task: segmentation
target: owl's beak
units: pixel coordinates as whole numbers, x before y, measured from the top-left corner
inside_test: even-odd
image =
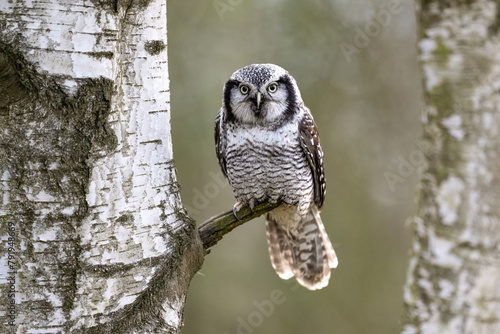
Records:
[[[257,105],[257,109],[260,109],[260,105],[262,96],[260,92],[257,92],[256,101]]]

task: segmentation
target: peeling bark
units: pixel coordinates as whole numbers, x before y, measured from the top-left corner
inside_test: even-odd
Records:
[[[170,117],[166,27],[166,1],[48,1],[39,3],[20,0],[0,3],[0,181],[0,283],[2,312],[14,300],[15,313],[0,312],[0,323],[8,332],[27,333],[177,333],[182,325],[182,314],[189,281],[201,265],[204,253],[194,222],[187,217],[181,203],[175,173],[170,132]],[[15,285],[15,298],[8,297],[13,281]]]
[[[422,118],[424,130],[422,148],[426,158],[426,165],[421,175],[418,211],[413,221],[414,239],[404,296],[405,312],[403,333],[500,333],[500,291],[497,286],[500,278],[500,176],[500,40],[498,31],[500,6],[497,1],[436,1],[420,1],[419,16],[421,34],[419,46],[425,93],[425,105]]]

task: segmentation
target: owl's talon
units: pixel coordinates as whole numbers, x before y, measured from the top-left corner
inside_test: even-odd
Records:
[[[237,211],[235,207],[233,209],[233,214],[235,218],[239,221],[240,220],[238,216],[237,215]]]
[[[235,218],[239,221],[241,219],[237,216],[237,212],[239,212],[246,204],[242,202],[238,201],[233,207],[233,214]]]

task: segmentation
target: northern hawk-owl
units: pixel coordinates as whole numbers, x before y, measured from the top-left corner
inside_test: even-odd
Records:
[[[325,179],[323,163],[323,154],[316,125],[309,110],[304,104],[295,80],[289,73],[279,66],[271,64],[253,64],[237,70],[226,83],[223,90],[223,103],[215,121],[216,153],[223,173],[228,179],[237,200],[233,212],[237,215],[238,210],[247,205],[253,209],[255,203],[284,201],[282,205],[265,215],[268,246],[272,265],[281,278],[288,279],[294,276],[300,284],[311,290],[321,289],[329,284],[330,268],[336,268],[338,261],[319,214],[323,205],[325,192]]]

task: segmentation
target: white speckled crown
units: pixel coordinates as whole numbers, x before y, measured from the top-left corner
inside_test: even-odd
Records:
[[[287,73],[285,69],[273,64],[254,64],[243,67],[232,74],[231,79],[240,81],[249,82],[253,84],[258,87],[262,85],[267,82],[275,81]]]

